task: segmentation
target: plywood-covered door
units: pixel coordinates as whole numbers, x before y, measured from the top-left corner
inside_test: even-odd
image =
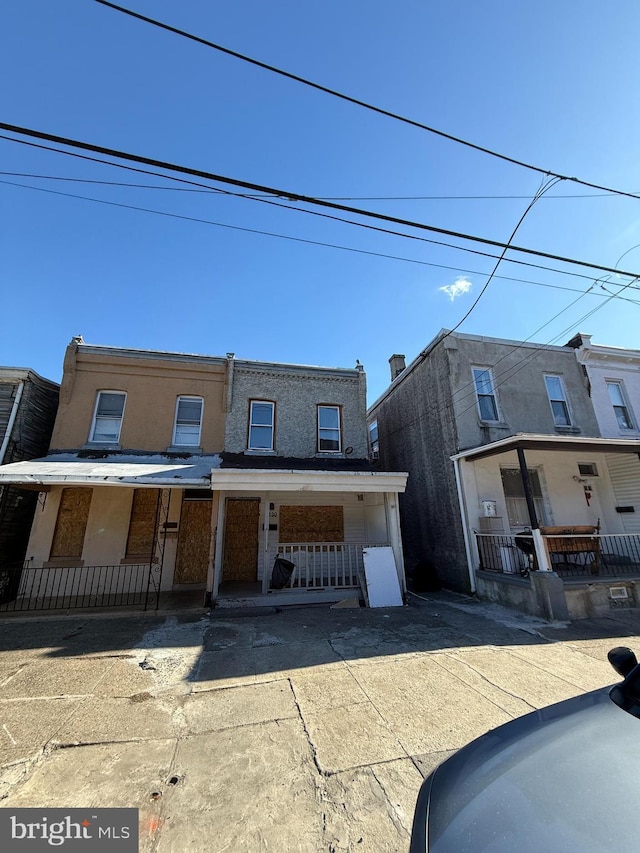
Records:
[[[206,582],[209,562],[211,535],[212,500],[193,500],[185,499],[182,504],[174,578],[174,584],[193,584]]]
[[[223,580],[253,582],[257,581],[258,544],[259,534],[260,503],[259,499],[243,499],[227,498],[223,559]]]

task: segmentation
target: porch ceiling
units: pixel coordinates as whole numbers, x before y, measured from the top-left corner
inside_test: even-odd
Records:
[[[450,457],[453,460],[476,460],[516,450],[520,447],[524,450],[569,451],[595,453],[635,453],[640,455],[640,440],[634,439],[592,438],[568,436],[560,436],[525,434],[518,434],[495,442],[466,450]]]
[[[321,471],[246,469],[226,469],[222,468],[211,471],[211,488],[215,490],[228,491],[296,491],[319,492],[378,492],[405,492],[408,474],[403,472]]]

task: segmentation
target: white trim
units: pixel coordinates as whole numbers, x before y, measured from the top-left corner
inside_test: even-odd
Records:
[[[174,424],[172,440],[172,446],[181,447],[197,447],[200,445],[202,426],[204,415],[204,397],[195,395],[178,395],[176,399],[176,403],[174,419]],[[194,443],[186,444],[177,441],[178,417],[179,406],[182,400],[189,401],[199,401],[201,404],[197,439]]]
[[[486,367],[479,365],[471,365],[472,380],[476,397],[476,401],[479,419],[485,423],[501,423],[501,414],[498,402],[494,377],[492,367]],[[492,397],[496,413],[496,419],[489,419],[483,416],[480,404],[480,396],[485,397]],[[487,373],[489,377],[491,390],[491,394],[480,394],[476,381],[475,371],[481,371]]]
[[[490,443],[473,447],[448,457],[454,461],[458,459],[472,459],[478,455],[485,454],[489,451],[499,452],[503,447],[506,451],[511,446],[515,450],[519,441],[534,441],[541,444],[547,444],[551,447],[555,444],[575,444],[575,450],[580,451],[585,445],[589,446],[589,452],[607,452],[608,448],[617,447],[640,453],[640,441],[636,439],[596,438],[569,436],[545,435],[522,433],[518,433],[506,438]]]
[[[3,462],[11,436],[14,424],[16,419],[21,398],[23,393],[25,383],[22,379],[19,383],[13,403],[2,444],[0,448],[0,466]]]
[[[545,372],[543,375],[545,387],[551,411],[554,426],[560,428],[573,426],[573,418],[571,409],[564,384],[562,374],[550,373]],[[556,417],[553,408],[553,402],[563,402],[566,410],[567,424],[560,424],[556,423]],[[562,397],[552,399],[548,384],[546,379],[556,379],[559,381]]]
[[[340,405],[332,404],[317,404],[317,453],[325,453],[342,454],[342,414]],[[337,413],[338,421],[338,425],[337,429],[338,433],[338,450],[331,450],[325,449],[320,447],[321,437],[321,429],[326,431],[329,430],[335,431],[335,428],[331,427],[321,427],[320,422],[320,413],[321,409],[334,409]]]
[[[88,440],[90,444],[105,445],[113,445],[119,443],[127,400],[127,392],[121,390],[111,389],[101,389],[97,391],[96,400],[94,408],[94,413]],[[95,433],[97,422],[97,412],[102,394],[115,394],[124,397],[117,437],[115,439],[103,440],[96,440]]]
[[[247,439],[247,450],[257,452],[272,452],[274,449],[275,427],[275,411],[276,405],[274,401],[255,399],[251,399],[249,413],[249,427]],[[263,429],[270,426],[271,432],[271,441],[269,447],[253,447],[251,443],[251,434],[253,426]],[[271,407],[271,424],[253,424],[253,404],[266,405]]]
[[[218,468],[211,471],[211,488],[215,490],[236,491],[290,491],[371,492],[405,492],[408,474],[403,472],[363,472],[239,469]]]

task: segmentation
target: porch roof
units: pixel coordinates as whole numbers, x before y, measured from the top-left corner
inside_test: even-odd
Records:
[[[335,471],[283,469],[243,469],[219,468],[211,471],[211,489],[225,491],[294,491],[317,492],[354,492],[358,493],[371,492],[404,492],[408,476],[407,472]]]
[[[453,460],[476,460],[519,449],[528,450],[569,451],[595,453],[635,453],[640,454],[640,439],[622,439],[573,436],[541,435],[520,433],[510,437],[463,451],[450,457]]]
[[[26,488],[38,488],[43,491],[53,485],[91,485],[95,486],[104,485],[165,488],[197,488],[210,489],[211,470],[220,465],[220,457],[216,455],[176,457],[154,454],[129,455],[121,454],[106,455],[102,458],[86,458],[74,453],[60,453],[37,459],[0,466],[0,484],[11,484]]]

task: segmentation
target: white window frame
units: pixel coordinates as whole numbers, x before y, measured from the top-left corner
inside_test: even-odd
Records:
[[[342,417],[341,406],[334,404],[317,404],[317,453],[330,453],[337,454],[342,453]],[[324,409],[336,410],[338,418],[337,432],[338,432],[338,449],[325,449],[321,448],[322,432],[330,431],[335,433],[336,427],[320,427],[320,412]]]
[[[492,368],[476,365],[472,365],[472,376],[476,398],[478,413],[480,420],[485,423],[501,423],[501,418],[500,409],[498,403],[494,378]],[[480,399],[487,397],[492,399],[496,414],[495,419],[489,419],[483,416],[481,408]],[[489,379],[491,386],[491,394],[480,393],[478,389],[476,371],[488,374]]]
[[[109,445],[119,444],[121,432],[126,407],[127,397],[127,393],[121,390],[101,389],[97,393],[90,433],[90,443]],[[120,424],[118,429],[117,438],[105,440],[95,438],[96,430],[98,423],[98,412],[101,396],[104,394],[114,394],[123,397],[123,401],[122,412],[120,418]]]
[[[275,426],[275,412],[276,404],[272,401],[256,399],[250,400],[249,417],[249,426],[247,444],[248,450],[259,452],[272,452],[274,448]],[[271,441],[269,447],[256,447],[252,446],[252,430],[254,427],[263,429],[269,427],[271,430]],[[253,423],[253,410],[254,404],[271,406],[271,424]]]
[[[545,386],[554,424],[555,427],[561,428],[565,428],[573,426],[573,418],[562,376],[560,374],[544,373],[544,378]],[[563,404],[566,412],[567,423],[556,423],[556,415],[553,408],[554,402]],[[547,383],[547,379],[557,379],[563,396],[560,398],[552,397],[549,387]]]
[[[196,447],[200,446],[204,408],[204,397],[193,395],[181,395],[177,397],[174,420],[174,425],[172,441],[172,445],[178,447]],[[200,402],[200,419],[198,425],[197,439],[193,442],[178,441],[178,413],[181,401],[196,402]]]
[[[605,381],[609,400],[615,416],[618,429],[622,431],[636,431],[636,423],[633,416],[624,387],[623,381],[615,379],[606,379]],[[622,405],[614,403],[611,397],[610,386],[617,386],[622,401]],[[625,427],[621,426],[618,420],[617,409],[623,409],[626,415],[626,419],[629,425]]]

